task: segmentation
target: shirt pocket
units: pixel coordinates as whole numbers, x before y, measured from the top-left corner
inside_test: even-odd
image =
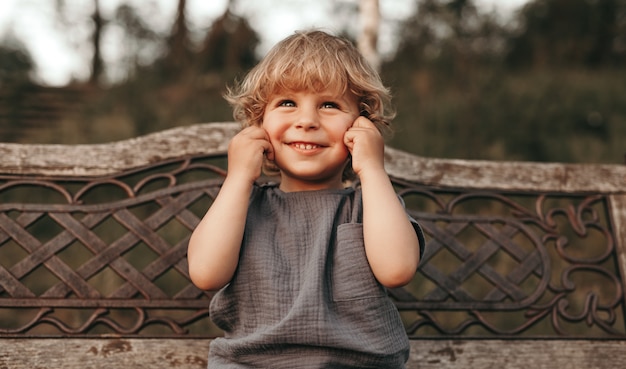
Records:
[[[363,225],[359,223],[346,223],[338,226],[336,247],[333,253],[332,286],[332,291],[333,301],[337,302],[370,298],[377,298],[387,296],[383,287],[375,278],[368,263],[364,247]]]

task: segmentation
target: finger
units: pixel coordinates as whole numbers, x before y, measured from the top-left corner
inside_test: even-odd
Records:
[[[245,127],[241,132],[241,133],[253,139],[261,139],[259,138],[267,139],[267,135],[265,131],[265,130],[260,127],[256,126]]]
[[[251,138],[254,142],[258,144],[262,151],[262,153],[266,158],[270,160],[274,160],[274,152],[273,147],[265,130],[257,127],[257,129],[251,132]]]
[[[241,135],[241,137],[245,137],[245,141],[241,142],[245,145],[249,146],[253,144],[255,148],[259,149],[262,156],[263,154],[266,158],[273,161],[274,159],[274,151],[268,136],[266,132],[263,128],[256,126],[250,126],[243,129],[238,135]]]
[[[352,128],[369,128],[367,129],[373,128],[375,129],[376,127],[373,122],[371,122],[368,118],[361,116],[360,116],[352,123]]]
[[[274,161],[275,158],[274,151],[272,144],[268,141],[270,140],[265,140],[266,144],[265,146],[264,144],[264,154],[268,160],[273,161]]]
[[[354,142],[355,134],[353,130],[352,132],[350,128],[349,130],[345,132],[343,140],[344,144],[348,149],[351,153],[354,146]]]
[[[263,141],[264,141],[263,144],[264,152],[263,152],[267,159],[272,161],[275,159],[274,154],[274,149],[272,145],[268,134],[266,130],[262,127],[255,127],[258,129],[258,133],[259,137],[257,137]]]

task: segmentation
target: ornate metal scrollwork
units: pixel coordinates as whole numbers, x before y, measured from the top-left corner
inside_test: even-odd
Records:
[[[422,224],[428,239],[426,253],[413,284],[402,289],[390,291],[405,319],[409,335],[416,336],[540,336],[547,337],[564,336],[594,338],[625,337],[623,287],[620,279],[610,221],[607,216],[607,198],[596,195],[568,195],[528,193],[466,192],[426,188],[398,180],[396,184],[414,216]],[[433,209],[427,213],[420,212],[420,207]]]

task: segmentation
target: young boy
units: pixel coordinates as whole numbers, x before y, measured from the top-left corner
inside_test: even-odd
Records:
[[[210,343],[209,368],[404,368],[410,347],[398,311],[386,295],[385,287],[403,286],[412,279],[418,265],[423,241],[420,228],[407,214],[384,169],[384,131],[393,115],[389,111],[389,95],[380,78],[349,41],[320,31],[298,32],[277,44],[227,98],[234,108],[234,116],[246,127],[232,139],[228,151],[228,172],[218,196],[190,238],[188,254],[190,277],[200,289],[219,291],[211,301],[210,312],[213,320],[226,334]],[[280,177],[279,184],[256,185],[263,169]],[[345,180],[357,175],[360,186],[346,187]]]

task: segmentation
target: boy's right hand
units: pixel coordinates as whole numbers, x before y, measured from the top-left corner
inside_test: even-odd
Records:
[[[274,155],[273,148],[264,129],[257,126],[251,126],[245,128],[233,137],[228,148],[228,177],[239,177],[243,180],[248,181],[252,183],[260,177],[264,158],[265,156],[269,160],[274,160]]]

